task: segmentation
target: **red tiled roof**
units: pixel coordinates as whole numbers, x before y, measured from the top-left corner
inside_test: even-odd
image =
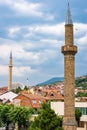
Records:
[[[21,93],[16,97],[15,96],[14,100],[17,99],[21,99],[21,105],[26,106],[30,106],[34,108],[39,108],[41,105],[40,101],[43,102],[47,100],[49,98],[46,98],[42,96],[35,94],[29,94]],[[36,101],[36,103],[33,103],[33,101]],[[20,97],[21,96],[23,97]],[[25,98],[24,99],[24,97],[25,97]]]
[[[23,95],[31,99],[45,99],[46,101],[47,98],[40,95],[34,94],[27,94],[23,93],[22,95]]]
[[[51,90],[47,89],[49,90],[43,90],[42,94],[43,93],[47,93],[45,95],[45,97],[49,98],[49,100],[64,100],[64,98],[60,92],[54,89],[55,90]],[[53,95],[54,96],[51,95],[52,93]],[[59,93],[58,94],[58,92],[59,92]]]
[[[1,87],[0,90],[0,95],[8,91],[8,87],[6,85],[5,87]]]
[[[2,87],[1,86],[0,90],[7,90],[9,88],[6,86]]]

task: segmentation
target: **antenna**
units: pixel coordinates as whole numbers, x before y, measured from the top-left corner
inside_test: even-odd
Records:
[[[29,80],[27,76],[27,87],[29,87]]]
[[[67,0],[68,5],[69,4],[69,0]]]
[[[69,0],[67,0],[68,8],[69,6]]]

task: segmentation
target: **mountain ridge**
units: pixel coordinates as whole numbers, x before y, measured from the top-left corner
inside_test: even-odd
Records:
[[[75,78],[75,87],[85,89],[87,89],[87,75],[82,76],[76,77]],[[54,77],[50,79],[41,83],[40,83],[35,86],[43,86],[48,85],[55,84],[59,82],[63,82],[64,81],[64,77]]]
[[[58,82],[60,82],[64,80],[64,77],[54,77],[50,79],[41,83],[37,84],[37,86],[41,86],[51,84]]]

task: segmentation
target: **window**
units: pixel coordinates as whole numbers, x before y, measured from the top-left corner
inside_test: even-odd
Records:
[[[40,105],[42,102],[40,99],[39,101]]]
[[[37,103],[36,100],[32,100],[32,103],[35,104]]]
[[[54,93],[52,92],[51,91],[50,96],[54,96]]]
[[[87,108],[83,107],[85,108],[80,107],[76,107],[81,110],[82,114],[83,115],[87,115]]]
[[[84,122],[80,121],[79,126],[80,127],[84,128]]]

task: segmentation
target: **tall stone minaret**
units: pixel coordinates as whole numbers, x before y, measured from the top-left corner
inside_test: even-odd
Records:
[[[8,82],[8,90],[11,90],[12,88],[12,66],[13,68],[12,63],[12,52],[11,50],[10,55],[9,65],[9,69]]]
[[[75,70],[74,66],[75,62],[74,64],[75,60],[75,55],[77,52],[77,46],[74,45],[73,29],[73,23],[71,18],[71,14],[69,4],[68,2],[68,8],[66,17],[65,30],[65,44],[66,45],[62,46],[61,51],[64,55],[64,111],[63,126],[64,130],[76,130],[76,126],[75,113],[75,94],[74,96],[75,90],[74,92],[75,86],[75,75],[74,77],[75,73],[74,75]]]

